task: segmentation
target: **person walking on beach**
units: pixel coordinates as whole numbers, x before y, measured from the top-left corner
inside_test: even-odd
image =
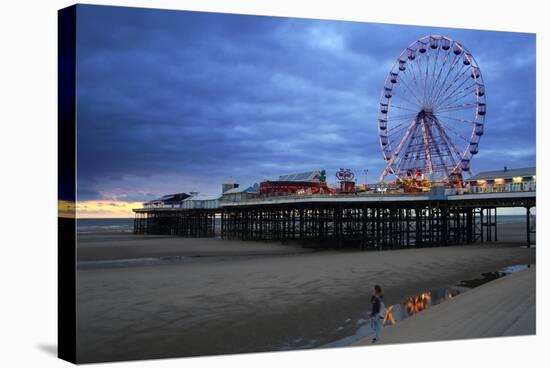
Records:
[[[371,311],[371,319],[375,333],[375,336],[372,341],[374,343],[379,342],[383,321],[385,314],[386,309],[384,305],[383,300],[382,290],[380,285],[374,285],[374,293],[371,299],[372,310]]]

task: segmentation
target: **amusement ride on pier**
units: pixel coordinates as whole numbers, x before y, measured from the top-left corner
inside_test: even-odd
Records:
[[[428,35],[415,41],[402,50],[391,68],[382,88],[377,119],[379,139],[385,165],[378,184],[355,185],[353,171],[342,168],[336,172],[339,188],[328,187],[324,170],[283,176],[241,190],[233,183],[217,197],[200,200],[199,196],[189,196],[178,205],[152,201],[135,210],[134,233],[139,234],[167,234],[192,237],[208,237],[220,235],[224,239],[292,241],[315,246],[341,247],[351,245],[364,249],[381,249],[447,245],[497,240],[497,208],[506,207],[526,208],[526,245],[531,244],[535,230],[531,211],[536,205],[535,168],[494,171],[472,176],[471,161],[479,151],[479,142],[483,135],[486,112],[485,87],[480,68],[471,52],[459,42],[443,35]],[[395,177],[395,182],[384,182],[388,174]],[[221,220],[219,228],[215,220]]]
[[[439,35],[429,35],[416,40],[402,51],[391,68],[383,86],[379,106],[378,127],[380,144],[386,165],[380,178],[381,183],[390,172],[409,190],[426,190],[432,185],[440,184],[461,187],[463,173],[470,173],[470,164],[472,157],[478,153],[480,139],[484,132],[484,120],[486,112],[485,87],[480,69],[472,54],[462,44],[447,37]]]

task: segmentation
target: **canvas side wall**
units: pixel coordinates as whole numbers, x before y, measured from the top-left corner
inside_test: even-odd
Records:
[[[76,205],[76,171],[75,167],[76,151],[76,5],[58,11],[58,354],[60,358],[76,364]]]

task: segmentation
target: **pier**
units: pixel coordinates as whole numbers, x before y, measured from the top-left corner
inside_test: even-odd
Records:
[[[191,209],[169,208],[146,208],[135,210],[134,229],[134,234],[161,235],[168,235],[188,237],[215,237],[215,219],[216,215],[219,211],[212,209]]]
[[[231,202],[220,201],[217,208],[199,209],[163,208],[144,208],[135,210],[134,233],[142,234],[171,235],[189,237],[210,237],[219,236],[224,239],[253,240],[265,240],[300,243],[304,246],[333,248],[352,247],[363,249],[393,249],[415,247],[439,246],[498,241],[497,216],[498,208],[511,207],[526,208],[526,245],[530,246],[534,240],[535,226],[531,218],[536,204],[536,191],[500,193],[449,193],[436,191],[428,193],[412,193],[341,195],[277,196]]]

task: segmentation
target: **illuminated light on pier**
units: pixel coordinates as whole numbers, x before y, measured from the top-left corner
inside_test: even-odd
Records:
[[[513,177],[512,181],[514,182],[512,183],[520,183],[524,180],[523,179],[522,177]]]

